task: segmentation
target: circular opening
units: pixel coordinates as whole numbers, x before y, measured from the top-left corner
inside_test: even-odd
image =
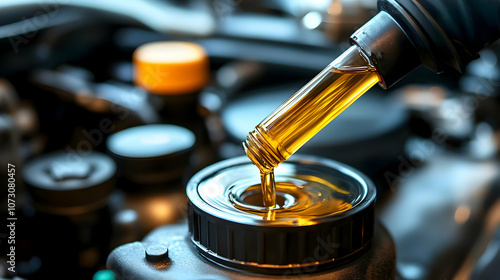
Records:
[[[238,222],[273,223],[273,225],[298,224],[315,224],[326,218],[330,218],[342,215],[349,211],[357,211],[353,209],[367,197],[368,189],[365,181],[358,174],[343,166],[332,161],[323,162],[303,161],[290,160],[281,164],[275,171],[277,202],[277,206],[273,211],[272,219],[269,219],[269,209],[263,206],[259,173],[258,169],[245,158],[231,164],[217,164],[212,168],[195,176],[188,186],[188,196],[193,203],[198,200],[203,204],[207,204],[203,209],[219,217],[223,217]]]
[[[263,201],[263,196],[261,191],[259,190],[253,190],[247,189],[241,196],[239,199],[242,203],[254,206],[261,207],[265,207]],[[287,194],[280,193],[276,193],[276,203],[278,208],[282,208],[285,204],[287,201],[288,203],[286,196]]]
[[[254,212],[256,211],[264,214],[265,216],[269,212],[268,208],[264,206],[262,193],[260,184],[257,184],[248,186],[244,183],[240,184],[237,182],[236,184],[231,186],[228,190],[228,200],[235,208],[240,210],[244,212]],[[293,207],[296,202],[295,197],[286,191],[279,187],[283,184],[278,184],[276,192],[276,207],[272,210],[279,211],[279,209],[283,209]]]
[[[266,273],[279,273],[293,268],[321,267],[320,269],[341,263],[368,248],[373,236],[373,214],[375,191],[373,184],[356,171],[346,166],[330,160],[307,156],[295,156],[275,169],[276,190],[278,207],[270,209],[263,206],[259,170],[245,157],[236,158],[215,164],[197,173],[188,183],[187,192],[190,203],[189,225],[191,238],[198,252],[209,259],[229,267],[248,269]],[[325,242],[336,245],[332,250],[322,251],[318,258],[318,249],[324,248]]]

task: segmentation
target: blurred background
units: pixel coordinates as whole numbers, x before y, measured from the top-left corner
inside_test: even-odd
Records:
[[[105,268],[106,257],[118,245],[140,240],[158,226],[175,223],[186,217],[185,184],[195,172],[212,163],[244,154],[241,143],[252,128],[346,49],[352,33],[377,13],[376,0],[256,0],[207,0],[51,1],[0,1],[0,149],[1,212],[4,222],[9,216],[9,163],[15,166],[15,255],[16,273],[9,272],[9,228],[2,227],[0,238],[1,249],[0,276],[6,279],[91,279],[96,272]],[[389,90],[376,87],[370,90],[301,149],[300,153],[332,158],[361,170],[375,182],[378,192],[377,217],[392,235],[397,249],[397,271],[399,279],[485,279],[495,274],[495,264],[500,263],[500,177],[499,173],[500,113],[500,47],[498,43],[486,49],[461,74],[451,69],[440,76],[422,66]],[[141,45],[157,42],[190,42],[202,47],[191,54],[197,64],[167,84],[204,77],[199,83],[159,91],[147,87],[156,83],[134,80],[134,65],[150,72],[146,77],[159,82],[173,78],[154,67],[155,55],[147,59],[134,52]]]

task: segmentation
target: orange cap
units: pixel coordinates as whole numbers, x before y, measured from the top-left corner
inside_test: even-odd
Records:
[[[166,95],[169,94],[183,94],[197,91],[203,88],[207,83],[209,76],[209,64],[207,55],[204,49],[197,44],[185,42],[170,42],[156,42],[145,44],[136,49],[133,54],[134,74],[134,81],[136,85],[143,88],[150,93]]]

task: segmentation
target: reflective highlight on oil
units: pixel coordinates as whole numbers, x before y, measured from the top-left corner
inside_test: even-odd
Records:
[[[276,205],[272,209],[264,206],[260,182],[253,164],[245,161],[218,171],[199,183],[197,189],[200,197],[213,208],[218,209],[232,217],[244,220],[248,219],[250,224],[271,221],[276,225],[312,225],[324,221],[323,218],[333,214],[343,212],[353,207],[363,199],[363,188],[352,181],[338,178],[343,174],[330,166],[317,162],[299,161],[291,160],[282,164],[275,169],[276,193]]]
[[[260,123],[248,136],[243,145],[247,155],[260,171],[263,206],[267,208],[268,214],[263,218],[272,219],[281,208],[276,199],[276,193],[285,195],[293,193],[294,189],[283,183],[275,183],[274,176],[274,168],[293,154],[311,138],[368,90],[379,82],[379,76],[367,57],[356,46],[352,46]],[[323,199],[335,201],[335,193],[326,191],[327,187],[319,192],[307,185],[295,187],[302,190],[296,203],[301,202],[299,211],[289,211],[287,215],[314,214],[318,209],[315,203],[324,203],[324,201],[315,199],[311,200],[302,199],[301,196],[310,197],[320,193]],[[331,207],[331,213],[343,208]],[[339,202],[340,206],[348,202]],[[251,186],[253,190],[257,186]],[[244,211],[252,211],[248,209]]]
[[[298,217],[293,221],[297,225],[307,225],[314,224],[314,218],[316,218],[342,212],[351,208],[354,198],[356,195],[348,190],[340,188],[316,176],[308,175],[298,175],[293,177],[278,177],[276,184],[276,205],[271,209],[263,205],[263,197],[260,184],[255,184],[247,185],[241,182],[231,186],[228,193],[230,202],[239,210],[261,216],[266,220],[271,220]]]

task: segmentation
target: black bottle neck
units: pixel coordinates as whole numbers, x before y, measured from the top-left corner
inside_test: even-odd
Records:
[[[385,88],[390,87],[418,66],[422,64],[439,73],[448,65],[461,72],[467,63],[476,58],[479,51],[500,38],[500,1],[490,0],[379,0],[378,5],[380,12],[352,35],[351,41],[361,47],[372,60],[382,79],[381,86]]]

